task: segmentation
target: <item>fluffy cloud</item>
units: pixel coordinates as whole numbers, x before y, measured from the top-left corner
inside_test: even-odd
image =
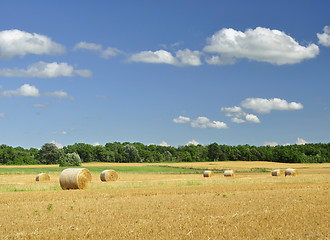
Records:
[[[260,123],[260,122],[259,118],[255,115],[251,114],[246,114],[246,116],[245,117],[248,122],[255,123]]]
[[[308,143],[307,141],[303,139],[298,137],[297,140],[296,144],[299,145],[304,145]]]
[[[45,96],[58,98],[62,99],[63,98],[67,98],[72,99],[74,98],[67,93],[63,91],[45,92],[47,93],[40,94],[39,89],[34,86],[27,84],[22,85],[22,86],[15,90],[11,90],[5,91],[0,92],[0,95],[6,97],[22,96],[23,97],[38,97]],[[41,105],[34,105],[37,107],[41,107]]]
[[[7,115],[4,113],[0,113],[0,118],[3,119],[7,118]]]
[[[35,54],[39,55],[44,54],[52,54],[61,53],[65,52],[65,48],[61,45],[57,43],[52,41],[49,37],[42,35],[34,33],[33,34],[15,29],[11,30],[0,31],[0,59],[9,60],[16,56],[24,56],[27,54]]]
[[[228,126],[226,124],[226,123],[218,121],[212,121],[206,117],[199,117],[196,119],[192,120],[188,117],[180,116],[178,118],[174,118],[173,121],[175,123],[190,123],[191,127],[196,128],[214,128],[221,129],[228,128]]]
[[[45,108],[49,106],[51,104],[49,102],[45,102],[43,103],[38,103],[33,105],[34,107],[39,108]]]
[[[265,114],[269,113],[273,110],[299,110],[303,108],[303,106],[301,103],[291,102],[289,103],[285,100],[277,98],[270,99],[256,98],[246,98],[241,104],[242,107],[253,110],[253,111],[261,114]]]
[[[274,147],[278,145],[278,143],[276,142],[265,142],[264,145],[267,146]]]
[[[81,42],[79,42],[79,43],[75,45],[74,50],[85,49],[85,50],[100,51],[102,50],[102,45],[93,43]]]
[[[235,117],[231,118],[231,120],[232,122],[240,124],[241,123],[245,123],[246,121],[242,119],[237,117]]]
[[[221,111],[226,113],[224,114],[228,117],[231,117],[231,121],[235,123],[243,123],[247,122],[254,123],[260,123],[260,122],[259,118],[255,115],[251,114],[248,114],[243,111],[241,107],[236,106],[232,107],[223,107],[222,106]]]
[[[242,107],[235,106],[233,107],[223,107],[222,106],[221,111],[225,112],[225,115],[228,117],[241,117],[245,115],[244,111],[240,108]]]
[[[28,84],[24,84],[19,88],[15,90],[4,91],[0,94],[6,97],[18,96],[29,97],[39,97],[40,95],[39,90],[34,86],[32,86]]]
[[[192,145],[196,146],[200,144],[196,141],[194,140],[189,141],[186,145],[188,145],[186,146]]]
[[[210,65],[231,65],[235,63],[235,59],[229,56],[225,56],[223,55],[221,56],[206,56],[205,61]]]
[[[74,50],[78,50],[81,49],[95,51],[99,53],[101,57],[107,59],[111,57],[116,56],[122,53],[122,51],[118,50],[119,49],[109,47],[105,49],[103,49],[102,45],[93,43],[81,42],[79,42],[79,43],[75,45]]]
[[[194,128],[214,128],[221,129],[228,128],[228,125],[227,127],[226,123],[218,121],[211,121],[206,117],[199,117],[196,119],[191,121],[191,126]]]
[[[160,145],[160,146],[169,147],[168,143],[164,141],[162,141]]]
[[[67,77],[71,77],[77,75],[84,77],[89,77],[93,74],[88,70],[75,70],[74,67],[64,62],[65,63],[59,63],[55,62],[51,63],[47,63],[42,61],[38,62],[31,65],[26,69],[0,69],[0,76],[11,77],[23,77],[46,78]]]
[[[107,59],[111,57],[116,56],[122,53],[123,52],[115,48],[107,47],[109,48],[107,48],[101,52],[101,57],[105,59]]]
[[[50,142],[50,143],[54,144],[57,148],[62,149],[63,147],[63,145],[62,144],[57,142],[54,140]]]
[[[190,122],[190,118],[189,117],[179,116],[178,118],[174,118],[173,121],[175,123],[186,123]]]
[[[290,64],[298,63],[306,59],[313,58],[319,53],[319,49],[317,45],[311,44],[306,47],[299,45],[293,38],[281,31],[277,30],[273,30],[266,28],[258,27],[255,29],[249,29],[244,32],[239,31],[229,28],[224,28],[214,34],[214,35],[207,39],[208,45],[204,47],[204,51],[210,53],[215,53],[220,54],[220,57],[213,57],[207,61],[210,64],[232,64],[235,58],[245,58],[257,61],[266,62],[277,65]]]
[[[150,51],[143,51],[139,53],[135,54],[133,54],[130,58],[131,61],[136,62],[155,63],[162,63],[175,65],[177,62],[175,58],[173,57],[171,53],[164,50],[159,50],[154,52]]]
[[[58,98],[60,99],[67,98],[72,100],[75,99],[66,92],[61,90],[60,91],[48,92],[44,93],[45,96]]]
[[[184,49],[186,50],[180,50],[176,52],[176,56],[174,57],[170,52],[163,50],[159,50],[154,52],[150,51],[144,51],[132,55],[129,60],[135,62],[153,63],[164,64],[168,64],[178,66],[198,66],[202,64],[200,57],[201,53],[197,51],[192,51],[188,49]]]
[[[184,49],[186,50],[180,50],[176,52],[176,57],[178,60],[180,65],[181,64],[187,66],[197,66],[202,65],[200,58],[201,53],[198,51],[192,51],[188,49]]]
[[[327,47],[330,47],[330,28],[329,26],[325,26],[323,30],[325,32],[321,33],[323,34],[317,33],[318,40],[319,39],[318,43]]]

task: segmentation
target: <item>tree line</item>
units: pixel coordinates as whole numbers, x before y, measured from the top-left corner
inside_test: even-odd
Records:
[[[77,143],[60,148],[51,143],[46,143],[39,149],[34,148],[26,149],[19,147],[12,147],[4,144],[0,145],[0,164],[11,165],[46,164],[59,164],[62,166],[68,166],[81,165],[82,162],[94,162],[141,163],[145,162],[149,163],[158,162],[191,162],[214,161],[264,161],[288,163],[321,163],[330,162],[330,143],[312,143],[303,145],[269,146],[260,146],[240,145],[236,146],[222,145],[215,143],[207,145],[188,145],[175,147],[171,146],[150,145],[146,145],[136,142],[132,143],[126,142],[122,143],[118,142],[114,142],[96,146],[83,143]]]

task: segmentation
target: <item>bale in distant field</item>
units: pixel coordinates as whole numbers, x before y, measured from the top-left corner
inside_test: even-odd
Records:
[[[36,176],[36,181],[50,181],[50,176],[48,174],[44,173],[41,173]]]
[[[281,176],[283,173],[283,171],[279,169],[274,170],[272,172],[272,176]]]
[[[289,168],[285,170],[285,176],[297,176],[298,173],[296,169],[293,169]]]
[[[100,175],[101,182],[102,181],[106,181],[104,182],[111,181],[116,181],[118,179],[118,175],[116,171],[112,170],[104,170]]]
[[[232,170],[225,170],[224,175],[226,177],[233,177],[234,175],[234,171]]]
[[[214,176],[214,172],[212,171],[204,171],[203,176],[206,177],[210,177]]]
[[[85,168],[69,168],[64,170],[63,170],[60,176],[60,184],[63,190],[72,189],[85,189],[89,188],[90,183],[92,179],[92,176],[89,170]]]

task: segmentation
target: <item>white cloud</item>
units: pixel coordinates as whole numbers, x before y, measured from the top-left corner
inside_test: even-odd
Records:
[[[97,146],[101,145],[99,142],[95,142],[94,144],[93,142],[93,146]]]
[[[246,98],[241,104],[242,107],[253,110],[253,111],[261,114],[265,114],[269,113],[273,110],[299,110],[303,108],[303,106],[301,103],[291,102],[289,103],[285,100],[277,98],[270,99],[256,98]]]
[[[51,143],[55,145],[56,147],[60,149],[63,148],[63,145],[59,143],[54,140],[49,143]]]
[[[192,51],[188,49],[184,49],[186,50],[180,50],[176,52],[176,56],[174,57],[170,52],[163,50],[159,50],[154,52],[150,51],[144,51],[132,55],[129,60],[135,62],[153,63],[162,64],[168,64],[178,66],[198,66],[202,64],[200,57],[201,53],[197,51]]]
[[[205,61],[210,65],[231,65],[235,63],[236,61],[232,57],[221,55],[223,56],[206,56]]]
[[[274,147],[278,145],[278,143],[276,142],[265,142],[264,145],[267,146]]]
[[[178,118],[174,118],[173,121],[175,123],[186,123],[190,122],[190,118],[189,117],[179,116]]]
[[[74,98],[67,93],[67,92],[60,90],[61,91],[48,92],[44,93],[45,96],[59,98],[59,99],[66,98],[73,100]]]
[[[41,61],[40,62],[30,65],[26,70],[24,69],[0,69],[0,76],[11,77],[24,77],[45,78],[68,77],[73,77],[71,76],[78,75],[84,77],[89,77],[93,74],[88,70],[76,70],[70,65],[64,62],[62,63],[52,62],[54,63],[48,63]]]
[[[193,139],[193,140],[190,141],[186,144],[187,146],[192,145],[196,146],[200,144],[199,143]]]
[[[324,46],[329,47],[330,47],[330,28],[329,26],[325,26],[323,30],[325,32],[321,33],[323,34],[317,33],[318,40],[319,39],[318,43]]]
[[[4,91],[0,94],[6,97],[18,96],[29,97],[39,97],[40,95],[39,90],[34,86],[32,86],[28,84],[24,84],[19,88],[15,90]]]
[[[283,32],[278,30],[273,30],[266,28],[258,27],[255,29],[248,29],[244,32],[239,31],[229,28],[224,28],[214,34],[214,35],[207,39],[208,45],[203,48],[205,52],[221,54],[219,58],[215,57],[210,58],[207,62],[210,64],[223,64],[227,63],[232,64],[236,58],[245,58],[257,61],[266,62],[277,65],[290,64],[298,63],[306,59],[313,58],[319,53],[319,49],[317,45],[311,44],[306,47],[302,46],[291,37]]]
[[[84,69],[78,69],[80,70],[75,70],[73,71],[73,75],[79,75],[79,76],[88,78],[92,76],[92,72],[90,70]]]
[[[116,56],[123,53],[119,50],[118,49],[109,47],[105,49],[103,49],[102,45],[93,43],[82,42],[78,42],[80,43],[76,44],[73,50],[77,50],[82,49],[87,50],[94,51],[98,52],[101,57],[107,59],[113,56]]]
[[[67,135],[69,133],[66,131],[62,131],[61,134],[63,135]]]
[[[196,128],[215,128],[219,129],[228,128],[228,127],[226,124],[226,123],[218,121],[211,121],[206,117],[198,117],[197,119],[193,120],[192,121],[189,117],[179,116],[178,118],[174,118],[173,121],[175,123],[189,123],[190,121],[191,127]]]
[[[192,51],[188,49],[184,49],[186,50],[180,50],[176,52],[176,57],[181,65],[188,66],[197,66],[202,65],[200,58],[201,53],[198,51]]]
[[[170,146],[166,143],[168,142],[162,141],[160,145],[161,146],[167,147]]]
[[[251,114],[247,114],[245,117],[248,122],[255,123],[260,123],[260,122],[259,118],[255,115]]]
[[[0,118],[3,119],[7,118],[7,115],[4,113],[0,113]]]
[[[40,95],[39,89],[34,86],[27,84],[23,84],[22,86],[15,90],[9,90],[0,92],[0,95],[7,97],[21,96],[26,97],[35,97],[46,96],[58,98],[67,98],[72,99],[74,98],[67,93],[61,90],[61,91],[48,92],[41,94]],[[46,105],[44,104],[36,104],[33,106],[38,107],[46,107]]]
[[[39,108],[45,108],[49,106],[51,104],[49,102],[46,102],[42,103],[35,104],[32,106]]]
[[[299,145],[304,145],[308,143],[307,141],[303,139],[298,137],[297,140],[296,144]]]
[[[49,37],[42,35],[34,33],[30,33],[22,31],[16,29],[10,30],[0,31],[0,59],[10,60],[15,56],[19,55],[20,56],[24,56],[27,54],[35,54],[39,55],[44,54],[54,54],[61,53],[65,52],[65,48],[62,45],[52,41]]]
[[[232,122],[240,124],[241,123],[245,123],[246,121],[240,118],[235,117],[231,118],[231,120]]]
[[[244,111],[239,106],[235,106],[233,107],[223,107],[222,106],[221,111],[225,112],[225,115],[228,117],[241,117],[245,115]]]
[[[133,54],[130,58],[131,61],[136,62],[155,63],[162,63],[175,65],[177,62],[175,58],[173,57],[171,53],[164,50],[159,50],[154,52],[150,51],[143,51],[139,53],[135,54]]]
[[[74,50],[85,49],[85,50],[100,51],[102,50],[102,45],[93,43],[81,42],[79,42],[79,43],[75,45]]]
[[[101,52],[101,57],[105,59],[107,59],[111,57],[116,56],[122,53],[123,52],[115,48],[107,47],[109,48],[107,48]]]
[[[191,126],[194,128],[214,128],[221,129],[228,128],[228,125],[227,127],[226,123],[218,121],[211,121],[206,117],[199,117],[196,119],[191,121]]]
[[[221,111],[226,113],[224,114],[228,117],[231,117],[231,121],[235,123],[243,123],[247,122],[254,123],[260,123],[260,122],[259,118],[255,115],[246,113],[243,111],[241,107],[235,106],[233,107],[223,107],[222,106]]]

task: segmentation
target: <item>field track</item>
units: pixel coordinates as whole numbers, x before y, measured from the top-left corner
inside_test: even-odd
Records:
[[[204,178],[201,174],[119,173],[118,182],[101,182],[98,173],[94,173],[90,190],[61,190],[58,183],[59,173],[51,173],[51,182],[35,183],[35,174],[0,175],[0,239],[170,239],[330,239],[330,202],[329,198],[330,176],[330,164],[290,164],[255,162],[213,162],[211,163],[190,163],[158,164],[176,167],[203,169],[234,169],[238,173],[232,178],[225,178],[220,171],[210,178]],[[299,174],[295,177],[272,177],[268,170],[278,168],[284,169],[289,167],[298,169]],[[83,166],[103,166],[107,169],[121,164],[88,163]],[[267,172],[254,172],[254,169],[266,168]],[[146,164],[123,164],[129,166],[146,166]]]

